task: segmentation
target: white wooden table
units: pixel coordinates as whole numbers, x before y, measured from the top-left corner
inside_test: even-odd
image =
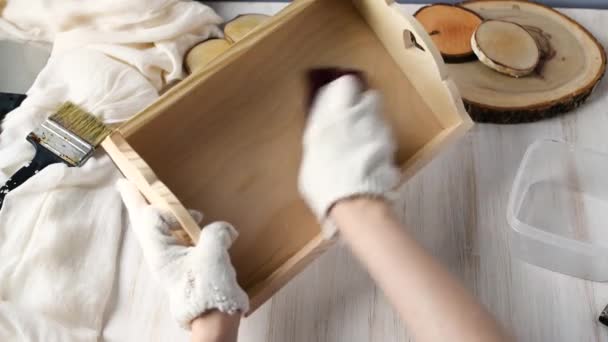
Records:
[[[478,125],[457,144],[446,151],[402,188],[403,202],[398,209],[408,227],[453,273],[457,275],[516,337],[518,341],[608,341],[608,329],[597,323],[597,315],[608,301],[608,285],[580,280],[545,270],[519,261],[511,254],[507,237],[506,203],[517,168],[527,146],[538,138],[557,138],[608,152],[608,82],[604,81],[586,105],[569,115],[540,123],[512,126]],[[315,262],[253,315],[242,323],[240,341],[308,342],[313,341],[410,341],[407,330],[382,294],[345,247],[336,247]],[[114,294],[106,315],[104,338],[110,341],[187,341],[188,333],[180,329],[171,318],[165,295],[151,277],[132,234],[126,231]],[[608,11],[563,10],[585,25],[604,45],[608,47]],[[216,2],[211,5],[226,19],[240,13],[274,13],[286,4],[276,3]],[[419,6],[403,5],[404,12],[413,13]],[[440,311],[436,319],[443,319]]]

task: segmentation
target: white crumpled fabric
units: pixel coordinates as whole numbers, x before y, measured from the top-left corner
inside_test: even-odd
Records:
[[[183,56],[187,49],[197,42],[220,33],[216,25],[222,21],[211,9],[199,3],[173,0],[101,1],[52,0],[8,1],[2,11],[3,2],[0,0],[0,38],[54,43],[50,60],[28,92],[28,98],[4,120],[0,137],[0,179],[1,183],[33,157],[34,149],[25,139],[26,135],[47,118],[62,102],[70,100],[109,123],[124,121],[154,101],[163,87],[184,76],[182,66]],[[128,222],[123,214],[121,200],[113,184],[121,175],[101,149],[82,168],[69,168],[64,165],[49,166],[7,196],[0,214],[0,341],[95,341],[100,339],[104,312],[112,289],[122,228]]]

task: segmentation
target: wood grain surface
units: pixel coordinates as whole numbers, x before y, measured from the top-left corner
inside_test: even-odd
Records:
[[[608,82],[603,82],[598,87],[589,102],[569,115],[539,123],[514,126],[477,125],[466,137],[446,151],[403,186],[396,209],[418,239],[473,291],[476,295],[520,341],[608,341],[608,329],[597,323],[597,316],[608,300],[608,286],[558,274],[521,262],[512,255],[507,237],[506,206],[513,179],[527,146],[539,138],[556,138],[608,152],[608,140],[604,139],[608,128]],[[407,329],[381,293],[345,247],[337,245],[317,260],[254,314],[242,322],[239,341],[249,342],[370,341],[411,341]],[[187,341],[188,333],[177,326],[170,315],[166,296],[148,271],[132,232],[125,230],[118,275],[112,299],[105,316],[104,339],[108,341]],[[608,33],[605,29],[608,12],[585,10],[564,10],[568,14],[588,27],[604,45],[608,45]],[[272,14],[285,4],[220,2],[212,5],[227,20],[238,13],[260,12]],[[419,6],[402,6],[406,12],[413,13]]]

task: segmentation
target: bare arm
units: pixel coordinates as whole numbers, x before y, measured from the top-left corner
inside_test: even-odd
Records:
[[[240,315],[228,315],[218,311],[213,311],[200,316],[192,321],[191,326],[191,342],[237,342],[238,330],[240,322]]]
[[[478,341],[489,342],[510,340],[490,314],[430,255],[413,239],[406,233],[388,205],[384,201],[365,198],[338,201],[329,214],[353,252],[366,267],[373,278],[396,308],[404,321],[413,333],[417,341]]]

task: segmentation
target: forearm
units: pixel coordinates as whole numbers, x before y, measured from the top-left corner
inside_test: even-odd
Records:
[[[240,314],[230,315],[217,311],[213,311],[200,316],[192,321],[191,328],[191,342],[236,342],[238,335],[238,329],[240,322]]]
[[[392,212],[391,208],[381,200],[360,198],[338,202],[330,213],[345,240],[398,311],[418,341],[507,341],[508,339],[492,316],[438,263],[414,240],[406,233]]]

